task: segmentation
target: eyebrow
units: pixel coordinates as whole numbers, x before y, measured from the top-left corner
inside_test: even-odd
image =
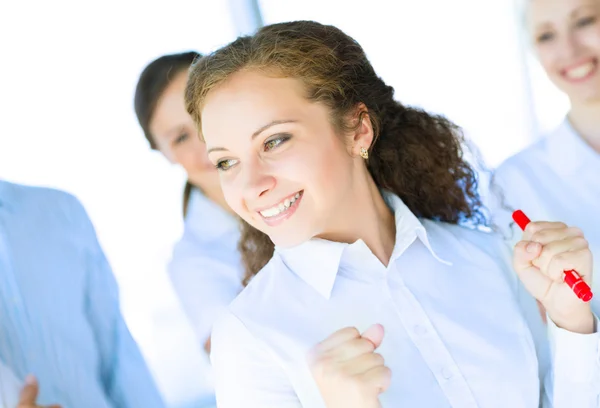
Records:
[[[585,11],[588,9],[596,9],[596,5],[592,4],[584,4],[576,9],[571,13],[571,17],[573,18],[575,17],[583,11]]]
[[[269,123],[261,127],[252,134],[251,138],[252,140],[254,139],[266,130],[274,126],[289,123],[295,123],[298,121],[296,120],[289,119],[285,120],[276,120]],[[209,154],[216,151],[227,151],[228,149],[221,147],[215,147],[208,149],[207,154]]]

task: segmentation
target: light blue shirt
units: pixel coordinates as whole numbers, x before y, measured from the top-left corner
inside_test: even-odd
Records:
[[[39,405],[61,404],[63,408],[146,408],[165,407],[139,350],[128,330],[120,311],[117,283],[97,240],[94,229],[84,209],[76,199],[66,193],[48,189],[22,186],[0,181],[0,360],[22,381],[30,372],[38,378],[40,385]]]
[[[240,235],[240,225],[238,219],[213,202],[198,190],[193,189],[190,197],[183,235],[175,246],[169,268],[169,274],[174,287],[199,342],[200,349],[210,337],[214,322],[225,313],[229,304],[239,293],[242,289],[243,270],[240,253],[237,248]],[[207,358],[197,374],[197,382],[203,397],[208,400],[214,400],[213,371]]]
[[[191,194],[182,239],[175,245],[169,268],[169,275],[176,291],[191,322],[196,335],[202,346],[208,340],[214,323],[225,311],[230,303],[242,289],[243,269],[240,254],[237,247],[240,235],[240,224],[238,219],[213,202],[198,190],[194,189]]]

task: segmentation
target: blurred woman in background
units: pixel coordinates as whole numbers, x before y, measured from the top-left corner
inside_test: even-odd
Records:
[[[167,160],[184,168],[187,176],[183,200],[184,234],[175,247],[169,267],[169,273],[175,289],[192,324],[196,335],[206,351],[210,351],[210,333],[214,321],[240,291],[243,271],[237,246],[239,238],[239,222],[225,202],[215,167],[208,160],[205,145],[199,138],[195,125],[185,108],[184,97],[188,68],[199,54],[194,51],[179,54],[165,55],[151,62],[142,72],[137,85],[134,104],[137,117],[151,148],[160,151]]]
[[[508,160],[500,166],[495,175],[495,181],[501,188],[504,197],[505,207],[521,208],[534,219],[562,220],[568,224],[581,226],[590,244],[593,253],[600,254],[600,218],[597,214],[600,197],[600,0],[526,0],[526,19],[529,37],[539,61],[552,82],[569,97],[571,108],[567,116],[559,127],[536,143]],[[510,219],[510,211],[500,209],[495,212],[495,223],[510,234],[509,228],[513,228],[512,237],[520,237]],[[592,301],[592,307],[596,314],[600,314],[600,279],[594,282],[597,295]],[[600,256],[596,255],[595,268],[600,268]]]

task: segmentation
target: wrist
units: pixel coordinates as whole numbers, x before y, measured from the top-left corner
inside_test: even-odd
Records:
[[[590,308],[588,306],[586,310],[576,313],[571,313],[568,315],[562,315],[559,313],[547,313],[557,327],[573,333],[584,334],[593,334],[597,329],[595,326],[596,320]]]

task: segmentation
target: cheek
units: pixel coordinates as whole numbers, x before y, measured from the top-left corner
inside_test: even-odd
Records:
[[[550,77],[558,75],[557,57],[558,51],[554,45],[546,45],[538,48],[537,51],[538,60],[543,69],[544,69]]]
[[[581,40],[583,44],[594,52],[596,57],[600,57],[600,23],[596,23],[595,27],[585,32],[582,36]]]
[[[352,158],[343,151],[331,150],[331,153],[312,156],[312,160],[309,166],[305,169],[307,187],[311,189],[312,194],[316,202],[323,207],[330,207],[337,204],[340,198],[348,188],[351,178],[349,177],[352,171]]]
[[[185,170],[189,172],[193,172],[197,170],[198,164],[197,155],[193,154],[193,152],[184,149],[180,149],[175,155],[176,160]]]
[[[223,193],[225,200],[229,206],[232,210],[243,218],[245,218],[244,211],[245,207],[243,204],[242,190],[240,186],[236,185],[236,181],[230,177],[226,174],[219,172],[219,180]]]

